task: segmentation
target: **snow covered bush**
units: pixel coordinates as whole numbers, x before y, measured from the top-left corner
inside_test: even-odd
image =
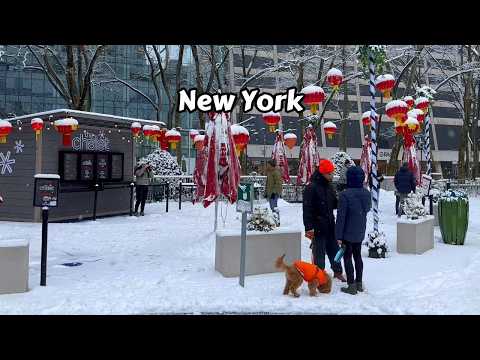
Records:
[[[424,97],[428,99],[429,99],[430,103],[432,103],[434,99],[434,95],[436,94],[436,91],[430,87],[428,86],[423,86],[421,87],[417,87],[416,90],[416,97]]]
[[[355,166],[355,162],[353,161],[348,153],[344,152],[337,152],[332,159],[331,159],[335,166],[335,169],[334,176],[338,176],[339,178],[338,182],[342,184],[346,184],[346,173],[349,167],[354,166]]]
[[[152,168],[154,175],[166,176],[181,175],[183,174],[177,162],[176,158],[172,156],[169,152],[159,149],[158,149],[153,152],[145,157],[141,158],[138,162],[143,163],[149,162],[152,166]]]
[[[268,232],[274,230],[274,228],[278,226],[279,223],[278,214],[272,212],[269,208],[261,207],[256,207],[253,212],[249,217],[247,225],[247,230],[252,231],[259,231]]]
[[[385,253],[388,251],[385,234],[382,232],[374,231],[370,233],[369,232],[367,241],[363,244],[368,247],[369,251],[369,257],[374,257],[376,258],[385,257]]]
[[[428,213],[425,207],[422,203],[422,198],[421,194],[412,193],[403,201],[402,208],[404,213],[408,219],[415,220],[426,216]]]

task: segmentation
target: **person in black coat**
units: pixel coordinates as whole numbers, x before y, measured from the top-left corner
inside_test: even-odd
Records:
[[[341,291],[354,295],[359,291],[363,291],[362,281],[363,269],[363,264],[361,256],[361,248],[365,235],[366,229],[367,215],[371,208],[371,194],[363,185],[365,174],[361,167],[357,166],[348,169],[347,174],[347,189],[340,193],[339,197],[335,232],[338,244],[345,247],[344,262],[348,287],[342,288]],[[354,274],[354,266],[352,260],[352,256],[355,264],[355,277]]]
[[[335,277],[343,282],[347,281],[342,274],[343,272],[341,264],[334,261],[336,253],[340,249],[336,241],[335,234],[335,220],[333,210],[337,208],[337,200],[335,192],[331,184],[333,178],[334,164],[330,161],[325,159],[320,161],[319,169],[315,171],[311,178],[311,183],[306,186],[303,195],[303,220],[305,228],[305,236],[312,240],[311,246],[315,265],[324,270],[325,268],[325,254],[327,254]]]
[[[414,192],[415,194],[416,188],[416,180],[414,174],[410,171],[408,167],[408,163],[404,163],[395,175],[394,179],[394,183],[397,192],[396,197],[396,214],[400,216],[402,212],[400,204],[405,200],[409,193]]]

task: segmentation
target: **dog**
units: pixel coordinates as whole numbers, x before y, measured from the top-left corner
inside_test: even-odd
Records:
[[[326,272],[315,265],[298,260],[291,265],[286,264],[284,261],[286,254],[284,254],[277,258],[275,264],[276,268],[285,271],[286,282],[283,294],[287,295],[291,292],[295,298],[301,296],[297,291],[305,280],[308,284],[310,296],[316,296],[317,290],[321,293],[331,293],[332,282],[331,278]]]

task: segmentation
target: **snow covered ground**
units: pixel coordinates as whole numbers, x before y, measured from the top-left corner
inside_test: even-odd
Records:
[[[345,314],[480,314],[480,199],[471,198],[469,231],[464,247],[442,244],[439,228],[435,227],[435,248],[421,255],[402,255],[395,252],[396,232],[393,191],[380,193],[381,217],[380,229],[385,232],[391,252],[386,259],[372,259],[367,257],[367,248],[363,249],[365,293],[353,296],[340,292],[341,283],[335,280],[332,294],[310,298],[304,283],[300,299],[282,295],[285,276],[281,273],[246,277],[246,288],[238,286],[238,278],[225,278],[214,270],[215,239],[213,231],[214,207],[205,208],[185,203],[179,211],[174,202],[166,214],[164,204],[147,205],[145,217],[116,217],[75,223],[49,224],[48,274],[46,287],[39,287],[40,268],[41,224],[0,222],[0,242],[15,239],[28,239],[30,243],[30,291],[22,294],[0,295],[0,314],[138,314],[243,312],[248,313]],[[302,228],[301,204],[289,204],[280,200],[282,226]],[[233,207],[222,205],[219,218],[219,228],[223,227],[222,215],[228,227],[241,228]],[[305,237],[302,241],[302,259],[310,261],[309,242]],[[69,262],[83,262],[81,266],[67,267],[60,264]],[[372,228],[370,215],[367,231]],[[273,261],[277,254],[272,254]]]

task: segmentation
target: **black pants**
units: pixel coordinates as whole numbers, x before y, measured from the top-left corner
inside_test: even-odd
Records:
[[[345,244],[345,252],[343,257],[344,261],[345,269],[347,277],[347,283],[352,284],[356,282],[362,282],[363,264],[361,253],[361,242],[357,243],[353,243],[345,241],[342,242]],[[352,262],[352,257],[355,264],[354,266]],[[355,269],[355,278],[354,275],[354,267]]]
[[[137,185],[136,188],[136,197],[135,212],[138,212],[139,205],[141,204],[141,212],[144,212],[145,204],[147,199],[148,191],[148,186],[146,185]]]
[[[325,255],[327,254],[331,265],[331,269],[332,269],[334,273],[341,273],[343,272],[341,264],[334,261],[335,256],[339,249],[337,242],[333,239],[328,239],[323,236],[316,236],[312,242],[312,251],[315,265],[324,270],[325,268]]]

